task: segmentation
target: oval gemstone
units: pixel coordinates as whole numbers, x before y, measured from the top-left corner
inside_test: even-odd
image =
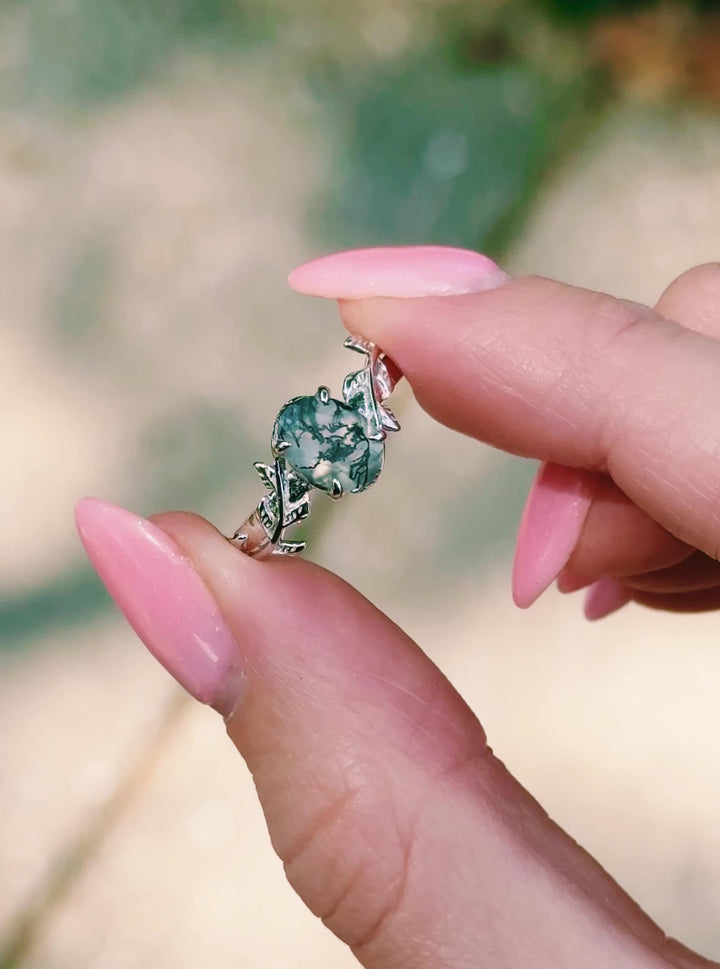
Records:
[[[373,484],[382,469],[384,450],[383,442],[370,440],[367,436],[365,419],[359,413],[340,401],[319,395],[294,398],[282,408],[275,421],[272,442],[274,452],[281,455],[302,479],[314,487],[332,494],[334,481],[338,483],[344,492],[359,492]],[[289,446],[281,448],[283,442]]]

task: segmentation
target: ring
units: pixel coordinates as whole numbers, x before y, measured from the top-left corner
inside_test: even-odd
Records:
[[[401,429],[396,418],[384,402],[390,395],[401,375],[375,344],[351,335],[343,346],[366,355],[364,367],[347,375],[343,384],[341,401],[331,397],[329,388],[321,386],[314,395],[293,398],[282,407],[273,426],[271,446],[274,464],[255,462],[254,466],[268,492],[247,519],[229,539],[245,553],[256,558],[272,554],[299,555],[306,547],[306,542],[289,540],[284,537],[285,530],[306,518],[311,511],[311,493],[315,489],[337,500],[347,493],[358,493],[367,489],[378,479],[384,463],[384,442],[388,432]]]

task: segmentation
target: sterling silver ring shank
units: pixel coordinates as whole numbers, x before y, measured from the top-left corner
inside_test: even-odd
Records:
[[[345,494],[363,492],[378,479],[384,463],[384,443],[387,433],[399,430],[398,422],[386,402],[401,375],[375,344],[351,335],[344,346],[364,355],[364,367],[348,374],[343,383],[342,399],[333,399],[327,387],[320,387],[314,395],[293,398],[282,407],[274,423],[271,444],[273,463],[255,462],[254,466],[266,489],[256,508],[230,538],[244,553],[254,557],[301,554],[307,543],[286,538],[285,531],[309,516],[313,491],[320,491],[336,500]]]

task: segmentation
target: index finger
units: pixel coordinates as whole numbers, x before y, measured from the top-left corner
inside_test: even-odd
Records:
[[[359,300],[341,303],[344,325],[381,346],[406,374],[422,407],[442,423],[511,452],[574,467],[605,471],[634,502],[677,537],[715,557],[720,547],[720,489],[715,471],[720,450],[720,432],[715,415],[720,407],[720,344],[636,304],[540,278],[516,279],[490,291],[440,298]]]

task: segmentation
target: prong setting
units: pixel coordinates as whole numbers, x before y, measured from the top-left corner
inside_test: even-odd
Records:
[[[344,346],[364,355],[365,365],[345,378],[340,399],[333,398],[328,387],[321,385],[313,396],[292,398],[279,412],[274,425],[271,444],[274,463],[255,462],[255,468],[267,491],[253,512],[230,538],[246,554],[256,557],[272,554],[293,555],[301,553],[306,543],[285,538],[285,531],[304,519],[310,512],[312,490],[317,489],[336,501],[346,493],[358,493],[370,487],[379,477],[384,462],[384,442],[388,432],[398,430],[400,425],[384,402],[394,388],[398,372],[386,366],[384,355],[375,345],[361,337],[349,336]]]

